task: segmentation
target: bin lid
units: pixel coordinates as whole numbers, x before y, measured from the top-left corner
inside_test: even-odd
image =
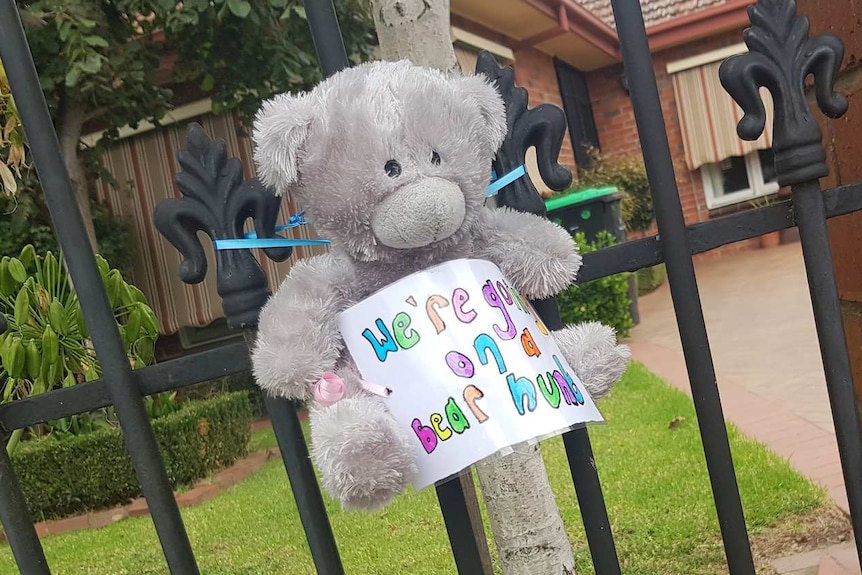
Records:
[[[586,189],[551,198],[545,201],[546,208],[549,212],[572,205],[582,203],[599,198],[614,194],[619,191],[616,187],[610,186],[611,187],[594,188]]]

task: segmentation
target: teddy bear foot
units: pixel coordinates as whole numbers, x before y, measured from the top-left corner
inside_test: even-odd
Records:
[[[631,358],[631,353],[628,346],[617,343],[615,333],[612,328],[596,322],[590,322],[566,327],[553,333],[554,338],[564,356],[579,378],[584,384],[593,400],[596,401],[606,395],[619,380],[625,371]]]
[[[313,410],[311,414],[312,458],[320,471],[323,488],[331,496],[339,500],[345,509],[375,510],[386,506],[406,487],[415,471],[414,459],[406,436],[400,432],[395,421],[379,399],[363,396],[344,399],[329,407]]]

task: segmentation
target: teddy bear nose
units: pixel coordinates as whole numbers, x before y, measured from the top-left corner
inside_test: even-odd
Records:
[[[397,249],[411,249],[425,246],[449,237],[459,229],[465,218],[465,199],[460,187],[450,180],[434,177],[430,177],[402,186],[384,198],[374,210],[371,223],[373,233],[382,244]]]

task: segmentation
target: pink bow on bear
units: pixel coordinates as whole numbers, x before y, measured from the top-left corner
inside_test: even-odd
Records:
[[[344,398],[346,388],[343,380],[337,375],[331,372],[324,372],[321,377],[314,386],[313,393],[313,397],[315,401],[324,407],[329,407]],[[383,397],[387,397],[391,394],[391,390],[383,386],[362,380],[360,380],[360,384],[366,391]]]

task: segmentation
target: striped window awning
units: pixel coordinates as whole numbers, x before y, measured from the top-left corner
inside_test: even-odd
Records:
[[[756,141],[744,141],[736,134],[736,127],[743,114],[741,109],[722,87],[718,73],[722,59],[695,66],[667,67],[671,74],[684,145],[686,162],[689,169],[696,170],[705,164],[717,163],[734,156],[743,156],[753,151],[770,148],[772,144],[772,123],[773,113],[771,96],[765,88],[761,90],[767,113],[766,128],[763,135]]]
[[[102,157],[102,166],[110,172],[118,183],[115,187],[103,182],[96,184],[96,195],[114,214],[129,219],[133,229],[134,254],[132,283],[144,292],[160,321],[163,334],[171,334],[184,327],[204,327],[224,316],[216,284],[216,268],[212,244],[205,236],[201,236],[208,261],[209,272],[202,283],[194,285],[184,284],[177,275],[182,258],[177,250],[158,233],[153,222],[154,207],[163,199],[181,197],[174,180],[179,169],[176,153],[185,146],[187,121],[123,139]],[[244,165],[246,177],[253,177],[252,139],[239,136],[239,120],[233,115],[216,116],[208,113],[193,120],[201,125],[211,139],[225,141],[229,157],[238,157]],[[258,250],[256,256],[268,278],[270,290],[275,290],[297,259],[324,252],[325,248],[311,247],[297,247],[288,261],[277,264],[269,260]],[[278,222],[283,223],[298,208],[285,196]],[[309,225],[291,230],[290,237],[301,238],[314,237]]]

